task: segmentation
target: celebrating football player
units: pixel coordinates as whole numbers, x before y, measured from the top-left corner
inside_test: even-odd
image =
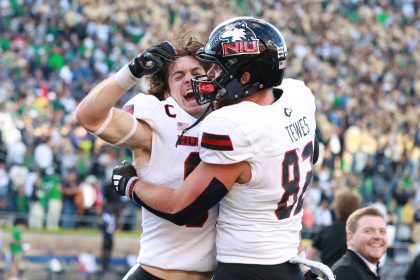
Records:
[[[197,104],[192,91],[191,77],[206,74],[203,66],[195,57],[197,50],[204,45],[193,39],[187,40],[185,36],[177,44],[175,48],[168,42],[164,42],[147,49],[122,68],[116,74],[97,85],[78,105],[77,118],[80,124],[95,135],[114,145],[131,148],[136,176],[157,184],[164,184],[174,188],[182,184],[183,180],[199,162],[198,151],[198,126],[194,127],[182,134],[185,128],[195,123],[198,117],[203,115],[203,106]],[[215,266],[215,252],[214,247],[216,210],[208,208],[202,215],[182,226],[178,226],[159,217],[145,209],[142,210],[142,231],[138,261],[130,270],[123,279],[171,279],[194,280],[209,279]],[[149,95],[140,93],[127,102],[123,110],[113,107],[126,91],[132,87],[144,75],[149,79]]]

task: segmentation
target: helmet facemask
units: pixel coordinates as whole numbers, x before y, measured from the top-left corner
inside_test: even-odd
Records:
[[[221,63],[214,62],[221,67],[222,71],[218,76],[213,79],[209,78],[207,75],[203,75],[192,78],[192,86],[194,94],[198,104],[202,105],[216,100],[231,100],[238,99],[238,95],[243,91],[242,89],[243,87],[239,81],[238,78],[231,74],[229,70],[225,69]]]

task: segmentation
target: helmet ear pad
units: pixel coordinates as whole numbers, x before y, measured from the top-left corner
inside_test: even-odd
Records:
[[[245,91],[245,88],[237,78],[234,78],[226,84],[225,88],[227,92],[228,96],[229,95],[227,99],[233,100],[236,99],[241,98],[247,95]]]

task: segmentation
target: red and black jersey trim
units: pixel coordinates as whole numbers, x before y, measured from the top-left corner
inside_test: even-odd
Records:
[[[212,134],[204,132],[202,138],[201,143],[201,147],[202,147],[213,150],[222,151],[232,151],[233,149],[233,145],[229,135],[222,135]]]

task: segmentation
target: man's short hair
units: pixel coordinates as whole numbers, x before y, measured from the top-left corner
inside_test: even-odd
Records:
[[[355,233],[357,229],[357,224],[359,219],[364,216],[372,216],[379,217],[385,220],[384,216],[383,215],[377,208],[373,207],[365,207],[357,210],[352,213],[349,217],[346,224],[346,231],[348,232]]]
[[[361,199],[359,195],[348,189],[340,189],[336,194],[332,203],[332,207],[337,217],[344,220],[347,220],[350,215],[351,214],[360,207],[361,203]]]

